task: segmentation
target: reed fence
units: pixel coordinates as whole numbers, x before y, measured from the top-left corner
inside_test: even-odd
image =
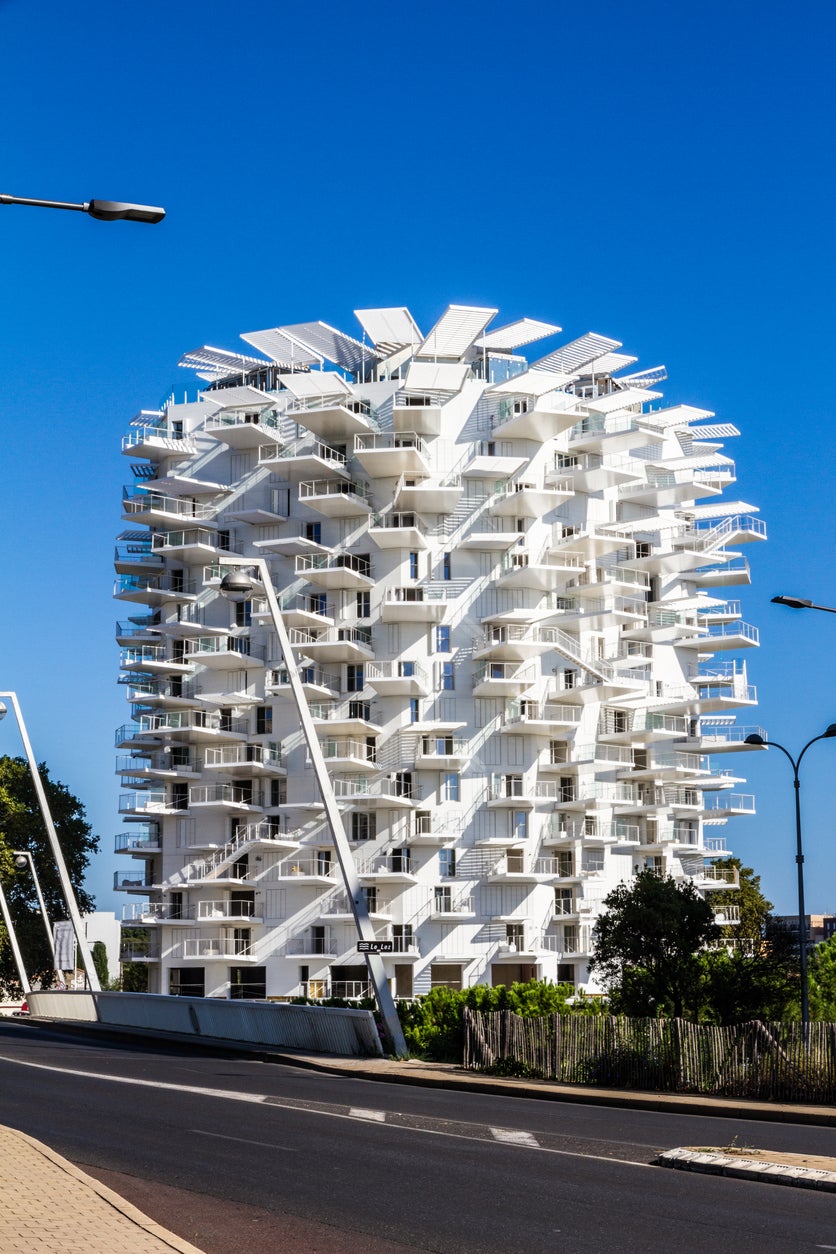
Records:
[[[763,1023],[755,1021],[732,1026],[699,1025],[679,1019],[645,1019],[557,1014],[543,1018],[521,1017],[509,1011],[483,1013],[464,1008],[464,1066],[469,1069],[536,1076],[569,1084],[629,1088],[792,1102],[836,1103],[836,1023]]]

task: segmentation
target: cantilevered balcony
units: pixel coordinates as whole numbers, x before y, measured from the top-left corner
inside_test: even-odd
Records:
[[[537,682],[538,675],[536,667],[532,664],[521,664],[517,662],[502,662],[490,661],[481,663],[473,668],[473,697],[491,697],[498,698],[519,696]]]
[[[428,917],[430,921],[441,921],[459,919],[469,919],[476,916],[476,903],[473,894],[450,886],[436,886],[433,891],[433,896],[429,906],[429,912]]]
[[[559,847],[575,841],[581,841],[586,845],[638,845],[640,840],[640,828],[638,823],[623,819],[606,820],[592,814],[577,818],[568,813],[556,812],[548,816],[542,835],[542,846],[547,847]]]
[[[633,450],[659,443],[665,429],[653,420],[653,414],[631,413],[616,413],[608,416],[603,413],[592,413],[580,421],[569,433],[569,450],[580,452],[617,453],[626,454]]]
[[[139,738],[190,743],[206,743],[242,740],[249,734],[249,721],[243,718],[234,718],[226,714],[193,709],[177,711],[169,711],[142,715],[139,720]]]
[[[437,623],[442,621],[455,598],[452,589],[443,583],[436,583],[424,585],[411,585],[385,588],[381,610],[381,618],[383,622],[410,622]]]
[[[220,783],[194,786],[189,789],[189,810],[204,809],[220,811],[226,813],[257,814],[263,810],[261,794],[249,783],[243,784]]]
[[[721,622],[699,627],[693,636],[680,639],[679,644],[685,647],[696,648],[704,652],[714,653],[729,650],[737,650],[759,646],[759,632],[757,628],[745,622],[737,621]]]
[[[153,552],[161,557],[168,557],[191,564],[202,563],[210,563],[220,560],[228,553],[235,555],[229,545],[227,532],[222,537],[214,527],[201,526],[176,529],[155,534],[152,540]]]
[[[116,600],[138,603],[153,606],[159,606],[171,603],[195,601],[197,589],[193,581],[182,577],[177,571],[169,574],[151,575],[121,575],[115,583],[113,595]]]
[[[367,399],[336,395],[332,396],[307,397],[293,401],[287,406],[286,417],[307,429],[322,439],[341,442],[352,437],[373,431],[377,426],[374,408]]]
[[[349,777],[334,777],[332,782],[337,800],[344,804],[352,805],[361,804],[364,809],[377,808],[402,809],[411,809],[420,798],[420,791],[410,778],[371,778],[357,775]]]
[[[531,809],[534,804],[534,793],[530,782],[527,782],[523,774],[493,774],[489,777],[486,795],[488,808],[494,808]]]
[[[140,824],[135,824],[128,830],[117,835],[114,839],[114,849],[116,853],[140,857],[149,856],[161,851],[161,837],[159,824],[155,822]]]
[[[541,737],[552,737],[574,731],[581,719],[581,708],[575,705],[526,699],[507,703],[500,729],[501,733],[533,735]]]
[[[207,521],[215,517],[217,506],[213,504],[198,503],[194,498],[168,495],[137,484],[125,489],[122,504],[124,518],[133,522],[153,526],[174,523]]]
[[[147,893],[156,887],[150,867],[146,869],[141,867],[131,870],[114,872],[113,887],[115,891],[137,892],[143,894]]]
[[[144,787],[144,781],[191,780],[199,778],[201,773],[201,765],[198,759],[187,751],[176,755],[169,750],[148,751],[140,755],[117,759],[116,771],[122,778],[122,784],[126,787]]]
[[[583,569],[583,562],[581,556],[571,553],[554,554],[547,546],[537,553],[519,547],[502,554],[497,585],[501,587],[514,587],[534,589],[541,592],[551,591],[563,586],[573,573]]]
[[[363,739],[344,737],[331,737],[320,740],[321,751],[327,765],[331,770],[339,771],[367,773],[378,771],[377,760],[376,742],[374,738]]]
[[[389,884],[404,886],[414,885],[418,882],[414,871],[411,852],[408,847],[401,847],[387,854],[375,856],[362,864],[358,870],[362,882],[376,885]]]
[[[325,669],[315,664],[303,665],[299,669],[299,675],[306,697],[312,701],[333,699],[341,694],[342,688],[339,674]],[[268,671],[265,681],[265,694],[278,697],[292,697],[288,673],[282,666]]]
[[[280,433],[281,415],[270,411],[268,407],[258,410],[223,411],[210,415],[203,424],[203,431],[233,449],[238,450],[267,446],[274,451],[282,445],[282,438]],[[213,394],[220,398],[222,393]]]
[[[468,762],[471,756],[470,743],[466,737],[456,737],[452,735],[422,735],[416,746],[414,764],[417,769],[448,770],[458,770]]]
[[[181,961],[196,960],[204,963],[212,961],[241,963],[246,964],[257,959],[256,953],[251,943],[240,935],[240,929],[229,929],[227,933],[222,933],[219,937],[185,938],[174,943],[171,959]]]
[[[352,480],[330,479],[321,478],[299,482],[299,502],[328,517],[341,518],[363,515],[368,515],[372,512],[371,493],[367,484]]]
[[[356,663],[372,660],[374,656],[371,629],[366,627],[343,627],[320,630],[290,627],[289,632],[291,646],[302,655],[316,662],[331,663],[335,662]]]
[[[170,815],[182,814],[188,811],[188,799],[186,794],[175,790],[157,789],[150,789],[141,791],[120,794],[118,805],[119,813],[140,818],[157,818]]]
[[[327,478],[336,479],[347,479],[346,453],[312,437],[306,437],[292,443],[282,450],[266,445],[259,447],[259,466],[268,468],[284,481],[297,482],[304,480]]]
[[[480,659],[523,661],[538,656],[552,649],[559,633],[552,627],[494,624],[480,637],[475,638],[473,642],[473,658]]]
[[[199,662],[202,666],[217,670],[234,670],[257,669],[266,665],[263,651],[252,647],[249,636],[201,636],[185,640],[186,659],[191,662]]]
[[[448,394],[423,394],[399,391],[393,399],[392,419],[394,431],[398,433],[410,434],[415,433],[425,436],[434,437],[440,435],[442,408],[444,403],[451,398]]]
[[[356,699],[342,702],[309,702],[312,717],[320,735],[328,734],[337,736],[344,735],[354,738],[361,736],[382,734],[383,725],[377,721],[370,701]]]
[[[557,476],[544,483],[523,479],[497,485],[488,506],[491,515],[499,517],[540,519],[574,495],[574,485],[571,478]]]
[[[279,863],[274,872],[280,880],[299,885],[309,884],[321,887],[331,886],[340,877],[338,864],[333,860],[329,851],[323,851],[312,857],[302,857],[294,856]]]
[[[398,478],[402,475],[424,477],[430,474],[429,448],[424,440],[416,432],[400,432],[391,433],[368,433],[354,436],[354,458],[370,476],[377,478]]]
[[[283,620],[288,628],[310,629],[316,631],[334,627],[336,607],[331,601],[327,600],[325,593],[317,592],[307,592],[280,596],[279,602]],[[253,603],[253,617],[266,623],[270,622],[270,613],[268,604],[266,600]]]
[[[576,491],[595,493],[608,488],[619,487],[623,489],[625,485],[645,484],[648,464],[640,460],[612,454],[584,453],[556,453],[551,471],[547,472],[546,482],[551,483],[558,479],[564,482],[569,476]]]
[[[751,735],[758,735],[765,743],[770,738],[765,728],[755,725],[736,725],[734,719],[734,715],[705,719],[701,719],[693,735],[688,738],[699,748],[709,754],[740,752],[762,752],[766,745],[756,744],[747,744],[746,739]]]
[[[403,660],[399,661],[369,662],[365,670],[365,678],[367,685],[376,691],[379,696],[428,696],[431,690],[431,683],[429,674],[419,662]]]
[[[454,511],[462,496],[464,487],[460,477],[456,475],[450,475],[445,478],[424,478],[402,477],[396,486],[394,498],[394,508],[399,512],[415,512],[423,515],[448,514]]]
[[[144,645],[135,647],[127,647],[120,650],[120,667],[125,672],[141,672],[148,675],[167,674],[189,674],[193,668],[192,660],[182,655],[171,656],[165,645]]]
[[[745,815],[752,815],[756,814],[755,799],[753,795],[726,792],[722,792],[707,799],[702,812],[704,817],[708,820],[724,819],[729,817]]]
[[[114,568],[117,574],[144,575],[162,573],[164,565],[162,557],[151,550],[151,537],[146,533],[123,533],[114,551]]]
[[[503,551],[517,544],[521,537],[514,520],[507,516],[493,517],[483,512],[475,518],[470,530],[461,541],[461,547],[481,551]]]
[[[204,755],[204,770],[209,771],[220,771],[236,778],[250,778],[286,776],[287,772],[282,759],[281,747],[277,744],[235,744],[227,746],[206,748]]]
[[[492,437],[498,439],[521,439],[544,443],[576,425],[581,416],[577,408],[577,397],[562,391],[553,391],[541,396],[513,396],[500,400],[492,430]]]
[[[425,523],[413,512],[383,512],[374,515],[368,531],[369,538],[373,540],[379,549],[424,550],[429,547],[428,529]]]
[[[460,838],[465,826],[464,816],[456,812],[432,810],[418,810],[413,813],[406,839],[408,843],[416,845],[439,846],[450,844]]]
[[[260,915],[256,913],[255,901],[246,899],[235,899],[231,897],[211,899],[203,899],[196,903],[194,922],[200,924],[222,921],[245,921],[249,923],[259,923],[263,921]]]
[[[164,415],[156,415],[144,412],[139,418],[145,420],[132,422],[130,431],[122,439],[122,453],[133,458],[149,458],[154,460],[192,457],[197,451],[197,445],[193,436],[184,432],[179,422],[168,423]]]
[[[325,589],[358,590],[371,589],[374,585],[369,558],[365,555],[359,555],[345,552],[332,555],[308,554],[295,557],[295,572],[296,576]]]

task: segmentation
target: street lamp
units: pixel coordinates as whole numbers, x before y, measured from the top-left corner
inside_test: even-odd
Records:
[[[376,938],[368,909],[316,730],[309,708],[267,564],[264,558],[231,558],[224,554],[222,565],[238,568],[224,575],[220,584],[220,591],[231,599],[245,600],[254,590],[253,578],[245,571],[256,569],[264,589],[272,621],[278,640],[308,751],[319,788],[348,899],[350,903],[360,941],[366,946],[376,944]],[[391,1047],[396,1055],[406,1056],[407,1048],[382,959],[378,951],[366,950],[365,955],[376,1000]]]
[[[814,604],[811,600],[792,596],[779,595],[772,598],[772,602],[784,605],[794,609],[812,609],[825,612],[836,613],[836,608]]]
[[[100,984],[85,937],[84,927],[48,803],[47,797],[24,722],[17,696],[14,692],[0,692],[0,698],[7,698],[10,702],[15,715],[52,853],[55,861],[67,909],[72,923],[82,962],[90,989],[95,992],[101,992]],[[7,705],[0,699],[0,720],[7,714]]]
[[[836,723],[831,723],[824,732],[813,738],[804,746],[796,760],[784,746],[754,733],[745,738],[744,744],[778,748],[788,759],[793,769],[793,778],[795,801],[796,845],[796,855],[798,887],[799,941],[799,959],[801,982],[801,1014],[802,1024],[806,1027],[809,1023],[809,991],[808,984],[806,916],[804,896],[804,884],[801,816],[800,803],[800,786],[799,771],[801,763],[808,749],[815,743],[823,739],[836,737]]]
[[[35,864],[31,852],[27,850],[13,850],[15,866],[21,870],[28,866],[33,879],[50,951],[53,966],[59,987],[63,986],[64,982],[63,972],[57,966],[53,933]]]
[[[31,990],[24,966],[11,915],[3,889],[0,883],[0,909],[7,931],[9,940],[23,992],[27,996]]]
[[[83,212],[94,218],[104,221],[125,220],[155,224],[160,222],[165,216],[165,210],[160,207],[95,199],[81,203],[63,202],[17,197],[7,194],[0,194],[0,204],[13,204]]]

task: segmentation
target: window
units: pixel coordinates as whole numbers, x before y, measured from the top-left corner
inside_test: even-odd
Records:
[[[415,677],[416,671],[416,665],[414,661],[403,661],[398,664],[399,677],[410,678]]]
[[[435,629],[435,651],[439,653],[449,653],[451,649],[450,625],[437,625]]]
[[[355,842],[362,842],[376,839],[376,817],[375,813],[359,812],[352,812],[350,816],[350,839]]]
[[[409,552],[409,578],[416,580],[419,578],[419,556],[418,552]]]
[[[435,886],[434,891],[434,909],[436,913],[450,913],[452,906],[452,891],[450,887],[440,886]]]
[[[349,692],[359,692],[365,687],[364,668],[363,664],[348,664],[346,668],[346,690]]]
[[[560,916],[571,915],[574,911],[573,890],[564,888],[555,888],[555,904],[554,911],[555,915]]]
[[[322,524],[319,522],[306,522],[304,525],[304,533],[305,539],[317,544],[322,544]]]
[[[229,530],[219,530],[217,533],[217,546],[219,550],[226,551],[230,551],[231,547],[231,534]]]
[[[442,557],[442,578],[444,581],[448,581],[452,579],[451,570],[451,555],[449,552],[445,552]]]
[[[439,686],[442,691],[453,691],[455,688],[455,680],[454,665],[452,661],[441,663],[439,675]]]
[[[370,592],[366,591],[358,591],[356,594],[356,613],[358,618],[369,618],[371,613],[370,602]]]
[[[320,849],[316,851],[316,873],[321,876],[329,876],[331,872],[332,860],[331,851],[326,849]]]
[[[395,796],[411,799],[413,796],[413,779],[411,771],[400,771],[395,774],[394,780],[395,790]]]
[[[414,941],[413,932],[413,928],[411,924],[395,924],[392,929],[394,945],[394,952],[407,952],[412,948]]]
[[[528,816],[526,811],[513,811],[511,817],[511,834],[515,840],[526,840],[528,835]]]
[[[358,719],[371,722],[371,703],[367,701],[353,700],[348,703],[348,715],[350,719]]]
[[[456,851],[453,849],[442,849],[439,853],[439,873],[441,878],[453,878],[456,874]]]
[[[204,997],[205,991],[204,968],[171,968],[169,974],[169,993],[173,996],[181,996]]]
[[[266,967],[258,967],[238,968],[232,967],[230,971],[230,999],[255,999],[262,1000],[266,999]]]
[[[410,716],[409,722],[415,723],[420,721],[420,700],[417,698],[411,698],[409,706]]]
[[[251,600],[240,601],[235,603],[235,626],[242,627],[251,627],[252,604]]]
[[[449,802],[460,802],[460,775],[456,772],[447,772],[442,775],[441,788],[441,800]]]
[[[282,779],[270,779],[269,802],[269,807],[274,808],[278,807],[286,803],[286,780]]]
[[[272,734],[273,728],[273,710],[271,706],[261,706],[256,709],[256,735],[268,735]]]
[[[378,908],[378,895],[376,886],[367,886],[360,889],[365,902],[366,908],[369,914],[376,913]]]

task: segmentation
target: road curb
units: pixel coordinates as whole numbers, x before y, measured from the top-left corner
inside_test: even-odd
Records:
[[[781,1162],[730,1154],[720,1151],[677,1148],[663,1153],[653,1160],[657,1166],[700,1173],[815,1190],[836,1193],[836,1172],[807,1167],[786,1161]]]

